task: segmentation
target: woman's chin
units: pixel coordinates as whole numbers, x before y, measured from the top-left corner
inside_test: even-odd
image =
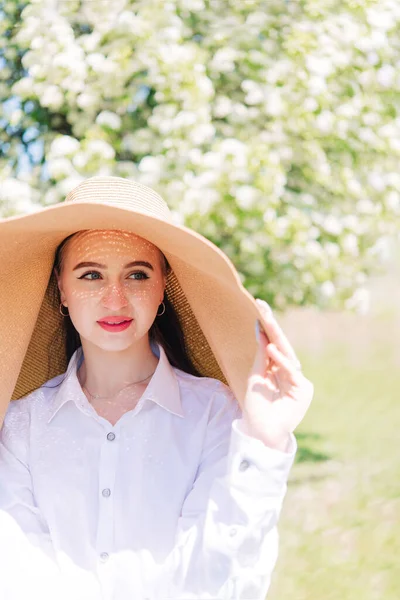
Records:
[[[97,339],[88,340],[89,344],[96,346],[100,349],[104,351],[111,352],[118,352],[127,350],[131,347],[134,346],[137,341],[136,337],[119,335],[118,334],[109,339],[105,339],[102,335],[102,339],[97,338]]]

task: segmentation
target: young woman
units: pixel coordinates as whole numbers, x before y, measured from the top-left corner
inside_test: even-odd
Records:
[[[296,449],[293,433],[309,407],[313,385],[303,376],[293,350],[266,303],[255,302],[242,286],[232,264],[215,246],[194,232],[173,224],[165,203],[154,191],[130,181],[110,177],[89,179],[72,191],[64,204],[0,222],[0,275],[5,288],[0,292],[0,365],[3,372],[0,399],[5,417],[0,436],[0,560],[0,597],[9,600],[41,597],[106,600],[229,599],[265,600],[277,554],[276,527]]]

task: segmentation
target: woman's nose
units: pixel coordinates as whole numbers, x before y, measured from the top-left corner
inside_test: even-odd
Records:
[[[107,308],[111,310],[118,310],[124,307],[128,304],[128,300],[122,283],[114,283],[107,286],[107,287],[102,298],[102,304]]]

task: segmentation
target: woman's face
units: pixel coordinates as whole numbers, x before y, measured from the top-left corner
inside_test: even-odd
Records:
[[[63,248],[61,271],[57,276],[62,304],[67,307],[72,321],[81,338],[105,350],[125,350],[148,333],[164,295],[165,279],[161,252],[149,242],[129,232],[93,230],[80,232],[70,239]],[[115,316],[119,322],[126,318],[131,324],[113,325],[107,324],[107,318],[115,323]]]

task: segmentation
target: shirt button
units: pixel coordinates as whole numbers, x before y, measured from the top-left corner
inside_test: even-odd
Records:
[[[249,461],[244,459],[245,460],[242,460],[239,466],[239,470],[242,471],[244,471],[248,469],[250,465]]]
[[[106,562],[109,558],[109,554],[107,552],[103,552],[100,554],[100,558],[102,562]]]
[[[108,433],[107,438],[109,441],[113,441],[115,438],[115,434],[113,432],[109,432],[111,433]]]
[[[229,531],[229,535],[232,537],[234,537],[237,533],[237,529],[234,527],[232,527]]]
[[[109,497],[111,494],[111,490],[108,488],[106,488],[102,490],[102,493],[103,497]]]

